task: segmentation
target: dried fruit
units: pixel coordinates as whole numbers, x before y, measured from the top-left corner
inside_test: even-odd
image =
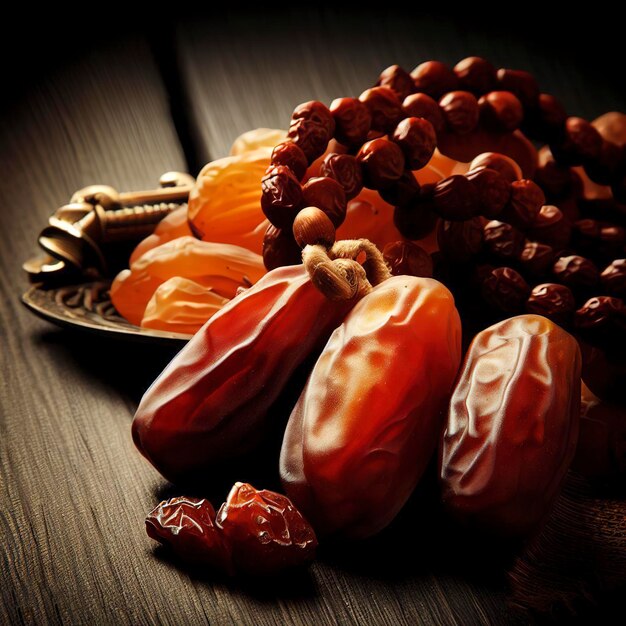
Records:
[[[363,179],[360,165],[354,156],[345,154],[330,153],[325,157],[320,169],[320,173],[322,177],[328,177],[337,181],[344,190],[346,200],[349,200],[357,196],[363,188]]]
[[[410,241],[398,241],[385,245],[383,252],[383,257],[393,276],[406,275],[431,278],[433,271],[433,265],[431,257],[422,247],[415,243]]]
[[[246,132],[237,137],[231,146],[230,155],[237,156],[262,148],[267,148],[271,149],[278,144],[287,138],[286,130],[265,128],[257,128]]]
[[[290,168],[282,165],[271,166],[261,180],[261,207],[265,215],[271,223],[279,228],[290,228],[297,213],[305,201],[303,197],[303,189],[298,180]]]
[[[132,253],[129,260],[129,265],[131,265],[140,258],[143,254],[156,247],[162,244],[182,236],[194,236],[189,225],[187,216],[188,212],[186,206],[182,206],[169,214],[158,223],[153,233],[141,241],[136,247]]]
[[[305,154],[293,141],[286,141],[275,146],[271,155],[271,165],[282,165],[288,167],[300,182],[305,175],[308,168],[308,162]]]
[[[594,287],[599,281],[599,272],[595,265],[588,259],[578,255],[572,255],[564,257],[559,257],[553,265],[552,272],[557,281],[568,286],[573,289],[589,289]]]
[[[626,259],[615,259],[602,271],[600,278],[602,285],[610,295],[621,297],[626,296]]]
[[[145,328],[187,334],[194,334],[216,313],[228,303],[229,299],[222,297],[211,289],[188,279],[177,276],[164,282],[157,288],[146,306],[140,325]]]
[[[385,527],[402,507],[422,475],[434,451],[440,427],[440,413],[447,400],[460,360],[460,321],[450,291],[433,279],[396,276],[383,282],[361,300],[328,341],[289,420],[281,453],[281,477],[288,495],[319,532],[338,533],[352,537],[368,537]],[[407,358],[397,359],[399,353]]]
[[[541,209],[546,203],[545,195],[540,187],[533,180],[523,179],[511,183],[510,189],[511,193],[509,201],[502,211],[500,218],[518,228],[525,229],[531,226],[534,222]]]
[[[576,339],[544,317],[533,315],[521,315],[496,324],[478,334],[470,346],[450,403],[440,460],[440,470],[444,501],[448,509],[458,517],[482,529],[501,535],[526,536],[534,531],[550,508],[575,452],[579,424],[581,358]]]
[[[233,300],[211,319],[176,356],[143,396],[133,422],[132,430],[135,443],[144,456],[167,478],[173,481],[196,478],[219,462],[244,455],[258,444],[274,423],[275,416],[268,411],[288,383],[295,369],[315,350],[320,348],[355,302],[330,302],[315,288],[302,265],[275,269]]]
[[[324,153],[329,142],[332,138],[335,130],[335,121],[331,112],[324,104],[318,101],[309,101],[296,106],[292,115],[288,136],[304,153],[310,163]]]
[[[367,107],[371,115],[371,129],[385,133],[391,132],[402,118],[403,114],[401,106],[401,101],[396,93],[388,87],[381,86],[368,89],[359,96],[359,100]]]
[[[441,98],[439,103],[448,127],[453,132],[460,134],[465,134],[469,133],[476,128],[479,120],[479,105],[474,95],[465,91],[450,91]]]
[[[402,151],[398,145],[384,138],[380,138],[369,141],[362,146],[357,155],[357,159],[363,168],[363,177],[364,185],[371,189],[381,189],[390,186],[401,177],[404,171],[405,159]]]
[[[263,261],[265,266],[268,271],[284,266],[301,264],[301,250],[294,237],[292,229],[280,229],[270,224],[266,231],[263,243]]]
[[[340,98],[335,100],[331,103],[330,110],[335,121],[335,135],[337,140],[341,143],[347,146],[361,146],[366,139],[372,123],[372,116],[369,110],[364,103],[355,98]]]
[[[194,497],[176,497],[163,501],[150,512],[146,519],[146,531],[149,536],[168,548],[186,563],[207,567],[219,572],[232,573],[230,549],[220,531],[215,524],[216,512],[208,500]]]
[[[494,66],[483,58],[474,56],[463,59],[454,67],[454,71],[458,78],[460,88],[472,92],[474,95],[479,96],[490,91],[495,88],[497,81],[496,70]]]
[[[533,108],[539,97],[539,89],[535,78],[528,71],[500,68],[497,72],[497,78],[500,88],[514,94],[526,108]]]
[[[523,234],[514,227],[505,222],[501,222],[493,219],[484,226],[484,239],[485,247],[492,255],[505,260],[517,259],[524,248],[525,243]]]
[[[479,168],[484,167],[494,170],[501,174],[509,183],[522,179],[522,172],[518,164],[512,159],[506,155],[493,152],[484,152],[474,158],[469,167],[470,171],[475,170]]]
[[[311,526],[286,496],[267,490],[257,490],[250,484],[237,482],[231,490],[226,501],[220,508],[215,522],[231,547],[233,563],[237,572],[241,574],[258,576],[275,574],[284,570],[305,564],[313,559],[317,545],[317,539]]]
[[[520,126],[524,116],[524,110],[518,98],[512,93],[505,91],[492,91],[482,96],[478,101],[481,120],[487,127],[499,132],[512,132]]]
[[[542,277],[548,275],[554,261],[555,256],[555,252],[549,245],[537,242],[527,241],[518,259],[523,272],[534,277]]]
[[[557,251],[563,250],[569,243],[572,229],[569,221],[557,207],[552,205],[543,205],[539,212],[534,218],[527,231],[529,238],[549,245]]]
[[[571,290],[568,287],[554,283],[542,283],[533,288],[526,304],[526,312],[543,316],[562,326],[569,326],[574,314],[576,307],[575,300]]]
[[[458,79],[455,73],[445,64],[441,62],[432,60],[423,63],[417,66],[411,73],[414,83],[416,91],[423,92],[434,98],[439,98],[444,94],[456,88],[458,84]]]
[[[483,166],[479,168],[471,170],[465,176],[473,185],[478,197],[477,201],[479,206],[478,210],[482,216],[491,219],[498,217],[510,199],[511,195],[511,186],[504,176],[497,171]]]
[[[267,221],[261,210],[261,190],[260,181],[270,163],[271,149],[266,147],[210,162],[200,172],[189,198],[188,218],[192,230],[196,236],[206,241],[239,245],[260,254],[264,233],[267,227]]]
[[[509,315],[515,314],[523,311],[526,300],[530,292],[530,287],[519,273],[513,269],[508,267],[501,267],[493,270],[484,278],[481,289],[483,298],[488,304],[499,312]]]
[[[402,100],[414,91],[414,84],[413,79],[409,73],[398,65],[392,65],[382,71],[377,82],[377,86],[384,86],[392,89],[397,96]]]
[[[475,257],[481,250],[483,246],[483,228],[480,218],[476,217],[465,221],[450,221],[440,220],[437,232],[437,241],[440,250],[447,260],[457,263],[466,263]]]
[[[137,325],[141,323],[147,305],[157,288],[169,279],[177,276],[190,279],[206,288],[210,288],[217,294],[229,299],[235,296],[238,288],[248,286],[259,280],[266,273],[261,256],[241,247],[222,243],[209,243],[187,236],[177,238],[150,250],[133,263],[130,270],[124,270],[117,275],[111,287],[111,299],[117,311],[130,322]]]
[[[314,531],[286,496],[267,490],[257,490],[251,485],[238,482],[232,487],[227,500],[216,514],[209,500],[192,497],[176,497],[162,502],[146,517],[146,529],[149,536],[167,547],[185,563],[215,572],[248,576],[273,575],[294,567],[304,565],[314,558],[317,541]]]
[[[336,228],[344,222],[346,214],[346,196],[343,188],[335,179],[325,176],[309,178],[302,189],[303,201],[303,206],[313,206],[318,208],[326,214]]]
[[[465,176],[459,175],[453,175],[438,182],[435,186],[433,192],[433,203],[434,209],[439,216],[447,220],[451,220],[455,221],[468,219],[478,214],[480,208],[479,203],[478,194],[475,188],[472,184]]]
[[[434,152],[436,145],[436,136],[435,131],[431,123],[422,118],[412,117],[407,117],[398,124],[393,132],[392,140],[398,144],[404,153],[406,161],[406,167],[412,170],[420,169],[426,165],[430,160]]]
[[[422,118],[430,122],[436,132],[439,133],[445,129],[445,119],[437,101],[424,93],[416,93],[408,96],[404,99],[402,106],[405,116],[410,117]]]

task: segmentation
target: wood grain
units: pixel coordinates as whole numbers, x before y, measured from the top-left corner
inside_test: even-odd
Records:
[[[139,42],[93,52],[38,84],[3,117],[0,140],[2,229],[0,288],[0,359],[2,363],[0,389],[0,538],[0,623],[142,623],[159,618],[155,603],[154,575],[148,542],[143,539],[142,518],[151,503],[158,477],[134,451],[128,432],[135,399],[167,356],[57,330],[28,313],[18,299],[28,284],[20,264],[37,251],[36,236],[53,210],[67,201],[74,190],[92,182],[107,182],[121,190],[156,186],[159,174],[169,169],[185,169],[185,162],[170,121],[167,100],[147,45]],[[193,600],[182,596],[185,610],[193,611]]]
[[[453,65],[465,56],[476,55],[487,57],[496,67],[524,69],[533,73],[544,90],[561,99],[570,114],[592,119],[609,110],[626,110],[626,97],[614,65],[619,57],[619,40],[613,36],[613,27],[599,16],[589,15],[587,24],[575,23],[560,15],[552,19],[541,14],[539,3],[530,3],[514,19],[490,22],[489,16],[470,10],[467,15],[452,15],[435,11],[430,13],[373,11],[355,12],[327,9],[323,11],[287,9],[265,12],[231,13],[223,20],[197,19],[182,23],[178,33],[181,82],[185,86],[190,118],[199,138],[198,150],[205,161],[226,155],[235,136],[256,127],[287,128],[293,107],[302,102],[316,98],[328,104],[336,97],[356,96],[375,83],[380,72],[387,66],[397,63],[409,71],[424,60],[437,59]]]
[[[160,173],[226,154],[234,136],[256,126],[285,127],[293,107],[299,101],[357,94],[373,82],[381,68],[397,61],[409,68],[430,56],[452,61],[470,53],[486,54],[498,64],[529,68],[576,112],[592,117],[610,108],[626,108],[614,90],[592,80],[594,99],[588,98],[589,76],[581,69],[516,38],[446,20],[391,17],[383,13],[352,19],[333,13],[287,13],[280,19],[269,12],[184,22],[178,31],[178,49],[163,49],[156,55],[162,66],[171,52],[180,63],[179,84],[169,74],[168,87],[178,84],[185,93],[166,93],[153,53],[145,37],[124,37],[80,56],[33,87],[2,117],[0,129],[0,208],[5,219],[0,238],[0,599],[1,624],[505,624],[531,622],[507,610],[503,560],[496,550],[464,549],[451,539],[451,529],[441,524],[429,490],[417,494],[389,530],[362,545],[328,545],[309,572],[275,581],[252,583],[219,581],[178,567],[150,542],[143,529],[144,515],[160,498],[177,493],[139,456],[130,439],[130,421],[139,397],[172,354],[167,351],[56,330],[28,313],[18,301],[27,283],[19,265],[37,251],[36,237],[50,213],[78,187],[94,182],[109,183],[121,190],[154,185]],[[276,481],[276,466],[268,462],[213,477],[218,492],[235,480]],[[176,131],[195,135],[179,142]],[[171,24],[169,17],[160,23],[161,32]]]

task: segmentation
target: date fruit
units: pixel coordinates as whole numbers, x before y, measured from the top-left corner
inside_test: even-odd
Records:
[[[143,396],[133,421],[132,432],[135,443],[144,456],[169,480],[198,479],[209,468],[222,461],[244,455],[257,445],[274,421],[269,409],[285,387],[294,371],[311,352],[321,348],[352,306],[354,301],[331,302],[317,290],[300,264],[275,269],[233,300],[211,319],[176,356]]]
[[[145,521],[147,534],[153,539],[164,545],[185,562],[194,565],[201,565],[219,571],[232,572],[230,549],[220,531],[215,525],[216,513],[210,502],[206,499],[194,497],[174,497],[162,502],[151,511]]]
[[[544,317],[533,315],[521,315],[499,322],[476,335],[468,351],[451,399],[440,457],[440,473],[444,501],[448,509],[459,518],[484,530],[506,536],[526,536],[534,531],[550,508],[575,452],[579,427],[581,359],[577,342],[571,335]]]
[[[313,559],[317,545],[317,539],[311,526],[286,496],[267,490],[257,490],[250,484],[237,482],[231,490],[226,501],[218,511],[216,523],[231,547],[233,563],[237,572],[246,575],[271,575],[286,569],[305,564]]]
[[[446,405],[460,361],[460,320],[451,293],[440,283],[431,279],[396,275],[383,282],[361,300],[332,335],[317,362],[289,420],[282,446],[280,468],[282,481],[288,495],[319,533],[334,533],[353,538],[370,537],[385,527],[401,509],[421,477],[434,452],[441,427],[441,415]]]
[[[186,564],[202,568],[212,572],[249,576],[272,575],[294,567],[304,565],[314,558],[317,540],[313,529],[286,496],[267,490],[258,490],[249,484],[237,482],[230,491],[227,501],[221,506],[217,514],[208,500],[195,497],[176,497],[162,502],[146,517],[146,530],[148,535],[168,548]]]

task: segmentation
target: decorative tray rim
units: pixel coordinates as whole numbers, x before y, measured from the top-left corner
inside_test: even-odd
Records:
[[[39,317],[60,327],[75,329],[92,333],[110,336],[142,343],[159,343],[183,346],[193,335],[143,328],[129,323],[116,312],[109,298],[110,280],[100,280],[45,288],[42,283],[35,283],[22,294],[21,301],[29,310]]]

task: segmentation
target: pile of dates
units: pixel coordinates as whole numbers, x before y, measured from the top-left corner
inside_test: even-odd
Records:
[[[278,465],[285,496],[237,483],[218,514],[206,500],[179,497],[162,503],[146,519],[148,534],[186,560],[226,574],[266,574],[311,561],[319,537],[367,538],[391,524],[435,459],[445,511],[461,525],[507,537],[528,539],[541,527],[571,466],[592,476],[624,474],[624,411],[604,398],[607,378],[621,379],[618,354],[626,340],[626,252],[626,116],[610,113],[592,124],[568,115],[553,96],[541,92],[528,72],[495,68],[482,58],[469,57],[452,68],[433,61],[419,65],[411,74],[394,65],[381,73],[376,85],[356,98],[304,103],[295,109],[285,141],[274,147],[259,185],[258,203],[265,219],[262,254],[266,271],[222,302],[143,396],[131,428],[136,446],[165,478],[180,485],[210,476],[218,466],[253,453],[269,433],[284,432]],[[365,203],[390,223],[371,229],[373,239],[386,232],[379,255],[347,254],[345,233],[362,238],[357,218]],[[304,367],[309,375],[288,418],[275,408],[292,396]],[[194,214],[193,236],[210,237],[206,212]],[[422,172],[444,163],[448,173],[428,183]],[[259,242],[259,228],[248,229],[250,241]],[[539,152],[526,137],[546,144]]]
[[[260,512],[242,513],[235,530],[228,531],[228,503],[215,517],[209,505],[195,507],[176,500],[160,504],[147,520],[149,534],[185,558],[188,553],[209,567],[225,573],[265,573],[311,560],[317,536],[369,537],[388,525],[409,498],[434,455],[439,454],[443,501],[452,514],[465,522],[495,529],[501,535],[526,536],[535,530],[550,507],[575,452],[580,410],[580,354],[575,338],[546,318],[525,314],[499,323],[477,334],[461,367],[461,322],[450,291],[435,279],[401,275],[386,279],[359,298],[332,301],[319,291],[301,265],[275,269],[223,307],[185,346],[144,395],[133,422],[133,437],[139,449],[165,477],[179,484],[211,474],[220,463],[252,450],[282,417],[271,410],[277,398],[289,391],[295,369],[316,350],[320,353],[286,425],[280,457],[280,475],[289,500],[279,495],[281,505],[264,505],[248,486],[246,492]],[[264,549],[270,556],[243,564],[236,559],[239,541],[252,545],[251,554]],[[307,540],[298,540],[292,523]]]

